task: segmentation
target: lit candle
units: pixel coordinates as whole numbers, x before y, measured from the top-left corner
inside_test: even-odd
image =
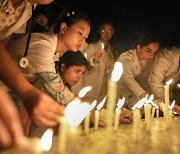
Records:
[[[178,84],[177,85],[180,89],[180,84]]]
[[[85,51],[84,56],[87,60],[87,53]]]
[[[172,115],[173,117],[172,110],[173,108],[175,103],[175,99],[169,107],[168,121],[167,124],[168,122],[167,126],[168,124],[167,128],[168,127],[172,126]]]
[[[156,112],[156,116],[158,119],[159,115],[159,109],[157,109]]]
[[[165,112],[164,110],[165,115],[164,115],[166,119],[167,117],[166,116],[168,115],[169,109],[170,100],[169,93],[169,86],[172,82],[172,78],[171,80],[167,81],[165,86],[164,87],[165,103]]]
[[[79,125],[87,115],[89,112],[93,107],[87,103],[81,103],[80,99],[74,99],[74,100],[70,102],[67,106],[65,110],[65,117],[61,117],[60,119],[59,136],[59,144],[58,148],[59,147],[58,151],[61,153],[65,152],[66,150],[66,144],[67,136],[69,132],[68,132],[71,127],[74,127]],[[94,103],[93,105],[95,106]]]
[[[100,102],[102,103],[99,103],[98,107],[97,105],[97,110],[95,110],[95,115],[94,128],[96,131],[98,129],[99,121],[99,112],[100,110],[103,106],[106,100],[106,97],[104,97],[104,99]]]
[[[152,105],[150,104],[152,100],[152,96],[151,96],[144,105],[145,117],[146,125],[146,129],[149,130],[150,130],[151,126],[151,111]]]
[[[145,99],[147,98],[143,98],[137,102],[132,108],[133,112],[133,134],[132,132],[133,136],[133,140],[136,141],[138,139],[139,133],[140,122],[141,116],[140,109],[144,104],[147,100]]]
[[[90,112],[95,106],[97,102],[95,99],[92,104],[90,106],[88,110],[88,113],[85,118],[84,123],[84,128],[85,134],[88,134],[89,133],[90,119],[90,115],[91,113]]]
[[[117,131],[119,125],[119,121],[121,112],[121,109],[124,104],[125,100],[125,97],[123,97],[123,98],[118,100],[117,107],[115,113],[114,126],[114,131]]]
[[[105,44],[101,43],[101,47],[102,53],[104,50],[104,45]]]
[[[122,62],[121,64],[121,62],[117,62],[114,64],[114,68],[111,75],[111,79],[108,81],[108,85],[107,96],[108,94],[107,103],[107,135],[110,136],[112,131],[113,123],[113,114],[117,97],[117,82],[120,78],[123,72]]]

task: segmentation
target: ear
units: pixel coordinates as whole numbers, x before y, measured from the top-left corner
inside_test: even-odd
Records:
[[[62,73],[65,72],[66,67],[64,63],[62,64],[61,65],[61,71]]]
[[[66,31],[67,27],[66,23],[62,23],[60,27],[60,30],[62,34]]]
[[[137,50],[138,52],[141,47],[139,43],[136,48],[137,48]]]

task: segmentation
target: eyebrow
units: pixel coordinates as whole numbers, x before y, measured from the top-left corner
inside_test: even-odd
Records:
[[[152,49],[147,47],[148,50],[152,50]]]

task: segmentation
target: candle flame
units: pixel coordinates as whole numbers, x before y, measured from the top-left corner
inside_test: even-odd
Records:
[[[87,60],[87,53],[85,51],[84,56]]]
[[[161,103],[164,108],[165,105],[162,101]]]
[[[158,108],[158,107],[153,101],[151,102],[152,106],[154,106],[157,110]]]
[[[112,75],[112,81],[117,82],[120,78],[123,72],[123,66],[121,62],[116,62],[115,61],[114,68],[111,75]]]
[[[125,100],[125,97],[123,97],[123,98],[118,100],[117,107],[119,109],[121,109],[124,104]]]
[[[171,84],[173,80],[171,79],[165,83],[167,84],[165,85],[170,85]]]
[[[169,107],[170,110],[172,110],[175,104],[175,99]]]
[[[180,84],[178,84],[177,85],[180,89]]]
[[[42,149],[44,152],[48,152],[50,150],[52,143],[53,129],[49,129],[51,128],[47,129],[46,131],[41,138],[40,143],[40,145]]]
[[[101,45],[102,50],[104,50],[104,44],[102,42]]]
[[[154,98],[154,95],[152,94],[149,98],[147,102],[153,103],[152,102]]]
[[[88,92],[93,88],[90,86],[86,86],[88,87],[84,87],[83,90],[82,88],[78,94],[78,97],[83,98],[86,94]]]
[[[147,99],[145,98],[143,98],[139,100],[132,108],[132,110],[135,110],[135,108],[141,108],[147,101]]]
[[[102,102],[98,104],[97,109],[98,110],[100,110],[103,106],[106,101],[107,98],[105,96],[102,101],[100,101]]]
[[[83,120],[90,111],[95,107],[96,103],[97,102],[93,102],[90,106],[90,104],[86,102],[81,103],[78,99],[75,99],[69,103],[65,110],[65,117],[68,123],[73,126],[78,126]]]
[[[91,111],[96,105],[97,104],[97,100],[94,100],[90,106],[90,110],[88,111]]]

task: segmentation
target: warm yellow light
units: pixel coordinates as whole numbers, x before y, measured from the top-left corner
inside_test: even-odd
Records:
[[[76,99],[74,100],[68,104],[68,105],[65,110],[65,117],[68,123],[73,126],[78,126],[83,120],[90,111],[95,107],[96,103],[97,102],[93,102],[91,105],[86,102],[81,103],[79,99]]]
[[[135,108],[140,108],[147,102],[147,98],[143,98],[139,100],[132,108],[132,110],[135,110]]]
[[[53,129],[49,129],[51,128],[47,129],[46,131],[41,138],[40,143],[40,145],[42,149],[44,152],[48,152],[50,150],[52,143]]]
[[[172,83],[173,79],[171,79],[165,83],[167,84],[165,85],[170,85]]]
[[[172,110],[175,104],[175,99],[169,107],[170,110]]]
[[[117,82],[120,78],[123,72],[123,67],[121,62],[115,62],[114,67],[114,68],[111,75],[112,75],[112,81]]]
[[[86,86],[88,87],[84,87],[83,90],[82,88],[78,94],[78,97],[83,98],[86,94],[88,92],[93,88],[90,86]]]
[[[123,98],[118,100],[117,107],[119,109],[121,109],[124,104],[125,100],[125,97],[123,97]]]
[[[102,101],[97,105],[97,110],[100,110],[103,106],[106,101],[107,98],[105,96]]]

